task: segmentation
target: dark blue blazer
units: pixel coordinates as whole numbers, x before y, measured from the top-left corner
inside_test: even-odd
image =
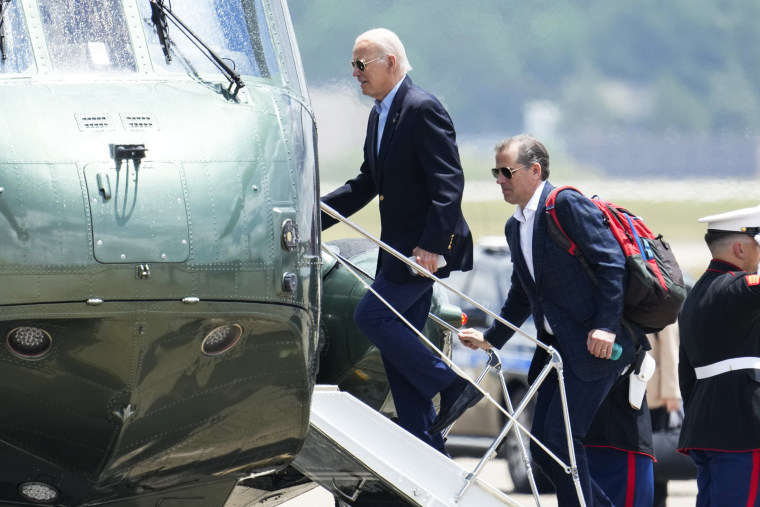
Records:
[[[560,192],[556,200],[556,208],[564,229],[578,246],[595,271],[599,284],[595,284],[578,260],[557,245],[547,232],[545,203],[548,195],[554,187],[547,182],[542,192],[534,223],[533,247],[535,282],[530,274],[520,247],[519,223],[513,216],[506,222],[505,231],[513,263],[512,284],[500,315],[508,321],[519,326],[532,314],[537,327],[542,330],[545,316],[554,333],[565,368],[571,369],[583,381],[595,380],[621,370],[635,358],[635,347],[631,336],[621,328],[626,277],[624,254],[604,222],[602,213],[589,199],[575,192]],[[591,329],[602,329],[616,333],[616,342],[624,348],[621,358],[615,361],[596,358],[587,350],[587,336]],[[485,333],[486,339],[499,348],[512,336],[514,331],[496,321]],[[639,328],[633,328],[641,340],[645,339]]]
[[[364,147],[364,161],[357,176],[323,198],[324,202],[344,216],[350,216],[378,196],[381,222],[381,240],[406,256],[412,255],[412,250],[418,246],[428,251],[444,256],[448,265],[434,274],[443,279],[453,270],[467,270],[472,268],[472,236],[461,211],[461,199],[464,186],[464,177],[460,162],[453,124],[447,112],[436,98],[413,83],[407,75],[400,86],[391,105],[384,129],[379,155],[376,146],[378,113],[374,107],[370,113]],[[377,266],[382,265],[386,276],[389,280],[400,283],[421,280],[419,276],[412,276],[407,266],[387,252],[381,250]],[[322,228],[326,229],[337,221],[322,212]]]

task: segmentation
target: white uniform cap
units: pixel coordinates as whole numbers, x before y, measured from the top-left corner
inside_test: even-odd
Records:
[[[760,233],[760,205],[755,207],[741,209],[719,214],[699,218],[698,221],[703,223],[707,222],[707,227],[708,231],[720,231],[755,234]]]

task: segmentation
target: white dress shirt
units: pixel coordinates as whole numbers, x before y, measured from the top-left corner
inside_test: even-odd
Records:
[[[540,198],[547,181],[542,181],[524,208],[519,204],[513,216],[520,224],[520,246],[531,277],[535,282],[535,277],[532,248],[533,244],[533,235],[535,216]],[[554,334],[545,317],[543,325],[547,332]]]

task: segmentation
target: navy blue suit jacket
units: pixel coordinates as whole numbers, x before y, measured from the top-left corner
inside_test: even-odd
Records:
[[[467,270],[472,268],[472,240],[470,230],[460,210],[464,181],[453,124],[447,112],[436,98],[413,83],[407,75],[399,88],[391,105],[384,129],[379,154],[376,147],[378,113],[374,107],[370,113],[364,148],[364,161],[357,176],[323,198],[324,202],[344,216],[349,216],[363,207],[379,194],[381,240],[406,256],[411,256],[415,246],[443,256],[448,264],[434,273],[441,278],[445,277],[453,270]],[[389,280],[400,283],[424,280],[423,276],[412,276],[407,266],[387,252],[381,250],[378,262]],[[322,228],[326,229],[337,221],[322,212]]]
[[[505,231],[513,263],[512,284],[500,314],[504,319],[519,326],[532,314],[537,327],[542,329],[544,318],[548,320],[557,341],[556,347],[562,356],[564,365],[584,381],[594,380],[619,371],[634,359],[635,347],[630,335],[621,328],[626,278],[625,261],[621,248],[603,222],[603,214],[588,198],[574,192],[560,192],[556,200],[556,208],[564,229],[578,246],[595,271],[599,284],[595,284],[578,260],[557,245],[547,232],[545,204],[548,195],[554,187],[547,182],[542,192],[534,223],[533,248],[535,283],[531,276],[520,247],[519,223],[513,216],[506,222]],[[623,348],[622,357],[615,361],[596,358],[587,350],[587,336],[592,329],[602,329],[616,333],[616,340]],[[495,321],[485,333],[486,340],[500,348],[512,335],[514,331]],[[641,341],[645,339],[639,328],[632,328]]]

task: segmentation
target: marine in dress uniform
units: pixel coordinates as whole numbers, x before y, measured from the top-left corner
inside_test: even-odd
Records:
[[[698,468],[698,487],[697,506],[760,506],[760,345],[760,277],[757,273],[760,256],[760,206],[698,219],[708,224],[705,239],[713,258],[706,270],[686,299],[679,318],[681,341],[679,353],[679,381],[684,402],[685,416],[679,440],[679,451],[690,456]]]

